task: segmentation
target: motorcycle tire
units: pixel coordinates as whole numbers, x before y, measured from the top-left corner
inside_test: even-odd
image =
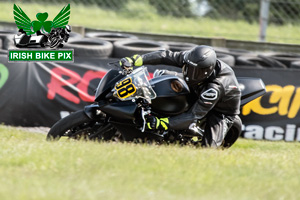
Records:
[[[47,141],[59,140],[62,136],[66,136],[73,139],[78,140],[82,139],[87,140],[109,140],[113,139],[116,133],[116,129],[110,124],[101,124],[101,123],[91,119],[87,116],[83,110],[80,110],[69,115],[63,118],[54,124],[51,128],[47,135]]]
[[[242,131],[242,127],[241,126],[242,122],[240,118],[241,117],[236,117],[232,126],[226,135],[224,139],[224,141],[222,145],[223,148],[230,148],[237,140],[240,136]]]
[[[60,40],[56,38],[53,38],[51,41],[50,48],[54,48],[58,46],[60,42]]]

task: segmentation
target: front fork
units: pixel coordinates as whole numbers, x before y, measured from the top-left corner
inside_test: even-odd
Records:
[[[146,127],[146,123],[147,123],[145,116],[149,115],[151,112],[151,110],[145,110],[143,107],[141,110],[141,116],[143,121],[143,125],[141,129],[141,132],[144,132]]]
[[[84,107],[84,112],[90,119],[98,121],[97,120],[103,119],[104,116],[105,118],[105,115],[101,110],[99,105],[97,104],[92,104]],[[142,123],[142,127],[140,128],[141,132],[145,132],[147,120],[146,122],[146,116],[150,114],[151,113],[151,109],[147,108],[141,107],[141,113]]]
[[[100,110],[100,106],[97,104],[90,104],[92,105],[88,105],[84,107],[84,111],[87,116],[91,119],[96,120],[103,119],[101,118],[105,117],[105,114]]]

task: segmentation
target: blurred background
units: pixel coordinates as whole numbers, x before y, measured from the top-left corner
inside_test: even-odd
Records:
[[[300,0],[73,0],[69,1],[57,0],[49,0],[45,1],[35,0],[21,0],[17,1],[5,0],[1,0],[0,5],[2,11],[0,14],[0,21],[5,22],[14,22],[12,4],[17,3],[31,19],[35,19],[35,14],[41,11],[41,6],[49,15],[49,19],[54,18],[62,7],[69,3],[71,4],[71,14],[70,25],[78,25],[90,28],[107,30],[132,31],[151,33],[163,33],[187,35],[206,37],[223,37],[227,39],[274,42],[279,43],[300,44],[300,29],[299,25],[300,21]]]

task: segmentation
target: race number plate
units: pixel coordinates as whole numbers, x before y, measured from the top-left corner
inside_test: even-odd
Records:
[[[117,92],[118,97],[122,99],[124,99],[132,95],[136,92],[136,88],[134,84],[132,83],[132,79],[130,78],[126,78],[128,79],[125,79],[119,83],[119,84],[115,86],[115,88]]]

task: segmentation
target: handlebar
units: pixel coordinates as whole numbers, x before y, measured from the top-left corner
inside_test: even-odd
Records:
[[[124,62],[122,66],[118,63],[121,61],[116,61],[108,63],[108,66],[115,67],[119,68],[117,69],[121,68],[123,70],[119,70],[121,71],[123,75],[127,75],[132,73],[133,69],[132,65],[128,61]]]

